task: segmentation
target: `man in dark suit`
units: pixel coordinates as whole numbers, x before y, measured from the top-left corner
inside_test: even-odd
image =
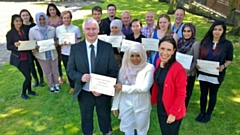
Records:
[[[94,130],[93,125],[93,115],[95,105],[98,118],[98,122],[100,127],[100,129],[103,135],[107,135],[111,130],[111,119],[110,115],[111,111],[111,97],[106,95],[105,95],[89,90],[90,73],[94,73],[97,74],[116,78],[118,73],[118,67],[116,62],[111,44],[98,40],[98,36],[99,28],[98,23],[92,18],[87,18],[83,23],[83,32],[85,35],[85,40],[82,41],[76,44],[72,45],[69,58],[67,70],[69,77],[75,81],[75,90],[73,96],[73,102],[77,97],[79,105],[81,116],[82,130],[85,135],[92,135]]]

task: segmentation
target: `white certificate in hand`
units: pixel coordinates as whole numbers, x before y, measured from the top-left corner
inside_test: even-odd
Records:
[[[145,49],[148,50],[154,51],[158,51],[158,49],[159,39],[147,38],[142,38],[142,43]]]
[[[106,42],[107,41],[107,37],[109,37],[105,34],[101,35],[98,35],[98,39],[99,39]]]
[[[219,62],[210,61],[206,60],[203,60],[197,59],[197,64],[200,68],[198,70],[206,73],[215,75],[219,75],[219,70],[217,69],[219,66]]]
[[[125,52],[128,48],[129,47],[136,44],[141,44],[138,42],[132,41],[123,39],[122,41],[121,52]]]
[[[124,37],[121,36],[108,36],[106,40],[106,42],[113,44],[112,45],[112,47],[119,48],[121,47],[122,38]]]
[[[115,92],[114,86],[116,83],[116,78],[109,77],[101,75],[95,74],[90,73],[92,74],[90,74],[91,78],[90,76],[89,89],[90,91],[94,91],[105,95],[114,96]]]
[[[52,39],[47,39],[49,40],[45,40],[37,41],[37,45],[39,46],[39,50],[40,54],[42,52],[50,51],[51,50],[55,50],[56,48],[54,44],[54,40]]]
[[[18,41],[20,42],[20,46],[18,46],[18,51],[32,50],[36,48],[36,40],[31,40],[29,41]]]
[[[185,69],[189,70],[190,69],[193,57],[193,56],[185,54],[183,54],[179,52],[177,52],[176,55],[176,59]]]
[[[75,42],[75,33],[59,33],[59,44],[63,44],[65,41],[68,45],[69,43],[74,44]]]

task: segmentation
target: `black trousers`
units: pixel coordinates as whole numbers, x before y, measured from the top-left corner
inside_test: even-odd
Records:
[[[200,99],[200,109],[201,113],[206,113],[207,97],[209,92],[209,101],[208,105],[207,114],[210,116],[212,113],[216,104],[217,97],[217,93],[219,88],[221,84],[214,84],[209,82],[203,81],[199,81],[200,83],[201,96]]]
[[[25,95],[26,95],[26,94],[27,89],[29,93],[30,92],[32,91],[31,86],[31,74],[30,76],[31,70],[31,66],[28,61],[29,60],[24,60],[26,61],[21,61],[19,64],[18,68],[20,72],[24,75],[25,79],[22,85],[22,94]]]
[[[82,89],[78,97],[78,101],[80,110],[81,118],[82,131],[84,135],[93,135],[94,128],[93,119],[94,108],[96,105],[96,111],[98,119],[98,123],[101,131],[103,135],[105,135],[111,131],[111,119],[110,115],[111,111],[111,98],[110,96],[102,95],[98,97],[96,97],[91,93],[93,92],[88,92]]]
[[[181,123],[182,119],[178,120],[177,120],[174,122],[170,124],[165,123],[167,122],[167,120],[168,116],[165,109],[164,108],[163,103],[159,103],[159,102],[158,100],[157,108],[158,120],[159,122],[162,135],[178,135],[179,133]]]
[[[190,101],[190,100],[192,93],[195,81],[196,75],[194,76],[188,76],[187,81],[188,84],[187,84],[186,88],[187,92],[187,96],[185,100],[185,102],[186,108],[187,108]]]
[[[63,60],[58,60],[58,66],[59,76],[62,77],[63,75],[62,71],[62,67],[61,62]]]
[[[38,61],[35,56],[32,55],[32,61],[33,59],[32,63],[31,72],[34,79],[35,79],[39,78],[37,76],[36,67],[35,69],[35,65],[36,63],[37,70],[40,78],[43,78],[43,72],[41,67]]]
[[[65,55],[62,54],[62,59],[66,72],[67,70],[67,65],[69,56]],[[67,74],[70,85],[71,88],[74,88],[75,83]]]

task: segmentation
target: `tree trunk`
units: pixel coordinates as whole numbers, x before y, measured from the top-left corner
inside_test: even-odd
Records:
[[[228,32],[231,34],[236,35],[240,35],[240,20],[238,16],[236,15],[234,14],[236,14],[235,10],[237,9],[238,1],[239,0],[229,0],[228,13],[227,11],[226,23],[230,24],[234,24],[234,27]]]
[[[174,1],[176,0],[170,0],[169,3],[168,13],[167,11],[168,14],[173,14],[174,12]]]

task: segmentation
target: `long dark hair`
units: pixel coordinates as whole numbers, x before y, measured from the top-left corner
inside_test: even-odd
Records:
[[[15,19],[18,18],[20,18],[22,22],[23,22],[23,21],[20,15],[16,14],[14,14],[13,16],[12,14],[11,21],[11,29],[15,29],[14,24],[13,24]],[[22,30],[23,26],[23,24],[21,27]]]
[[[214,37],[213,36],[213,32],[214,28],[218,25],[221,25],[223,29],[223,32],[217,44],[217,46],[213,54],[212,58],[216,57],[220,52],[221,47],[223,44],[225,40],[226,42],[226,25],[224,21],[222,21],[216,20],[211,26],[208,31],[205,35],[201,42],[200,51],[200,59],[205,59],[207,55],[212,48],[212,42]]]
[[[175,49],[174,53],[168,61],[169,62],[165,63],[164,67],[168,69],[170,68],[172,64],[176,61],[176,53],[177,47],[175,39],[171,36],[164,36],[160,41],[158,45],[159,48],[161,45],[161,43],[166,42],[167,42],[173,45],[173,49]]]
[[[59,10],[55,4],[51,3],[49,4],[48,5],[46,13],[49,18],[50,16],[49,9],[50,7],[54,7],[56,11],[56,13],[60,18],[61,14]]]
[[[33,23],[34,23],[33,17],[31,16],[30,12],[26,9],[22,9],[19,14],[21,17],[21,15],[23,12],[27,12],[28,13],[30,18],[29,19],[30,22]]]

